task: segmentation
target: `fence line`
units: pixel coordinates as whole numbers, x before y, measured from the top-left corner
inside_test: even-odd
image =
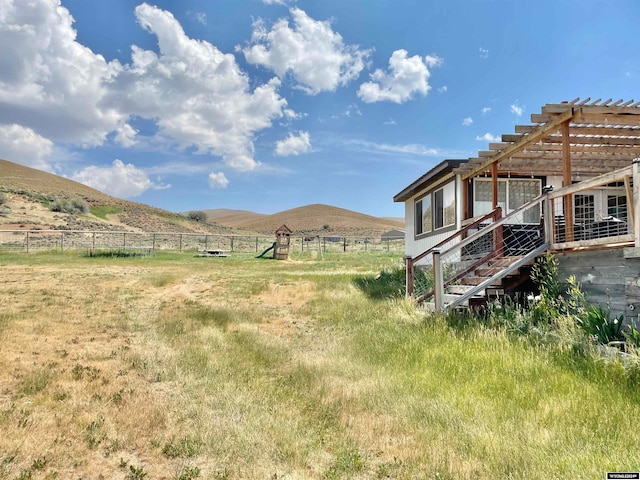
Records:
[[[40,251],[53,251],[115,249],[145,249],[153,251],[183,251],[226,250],[232,252],[244,252],[259,253],[272,245],[275,240],[275,236],[263,235],[236,235],[189,233],[157,232],[93,231],[65,230],[0,230],[0,252],[19,252],[32,253]],[[366,236],[292,236],[290,252],[337,252],[362,253],[378,251],[404,252],[404,237],[385,238]]]

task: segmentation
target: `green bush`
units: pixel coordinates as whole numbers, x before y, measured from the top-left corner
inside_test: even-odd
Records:
[[[74,199],[56,198],[50,203],[49,207],[51,211],[58,212],[73,214],[83,214],[89,211],[88,207],[85,201],[80,199]]]
[[[605,344],[614,341],[623,341],[625,338],[622,332],[622,327],[624,318],[623,315],[613,318],[611,318],[609,311],[604,309],[600,306],[595,305],[590,307],[584,316],[578,317],[577,321],[580,328],[590,335],[595,336],[600,343]]]

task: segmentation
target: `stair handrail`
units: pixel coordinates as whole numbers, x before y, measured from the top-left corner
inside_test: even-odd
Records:
[[[418,301],[423,301],[433,296],[437,303],[436,310],[442,310],[442,295],[446,286],[447,286],[490,259],[499,255],[503,248],[502,241],[502,230],[496,231],[499,228],[521,213],[531,208],[537,204],[545,202],[549,197],[549,191],[545,189],[543,193],[526,203],[507,215],[494,222],[490,225],[479,230],[473,234],[442,252],[435,249],[433,251],[434,263],[433,262],[434,278],[439,280],[434,282],[433,290],[422,296]],[[458,272],[452,277],[445,280],[442,274],[442,264],[440,259],[448,255],[455,250],[459,250],[482,237],[493,232],[494,232],[494,241],[499,244],[493,250]],[[545,247],[544,250],[548,249],[548,240],[544,242]],[[474,287],[474,293],[481,290]],[[469,298],[468,294],[464,294],[465,298]],[[540,247],[533,249],[537,251]]]
[[[451,235],[437,244],[415,257],[405,256],[406,280],[405,284],[406,296],[409,297],[413,296],[414,282],[413,268],[416,263],[431,254],[436,250],[459,236],[466,234],[471,229],[476,227],[485,221],[492,218],[494,222],[501,217],[502,207],[496,207],[496,208],[478,218],[469,224],[456,231]],[[423,300],[418,299],[418,302]]]

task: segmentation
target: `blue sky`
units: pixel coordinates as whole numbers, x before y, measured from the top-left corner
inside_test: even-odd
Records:
[[[0,0],[0,157],[80,181],[112,195],[174,211],[219,208],[245,209],[267,214],[313,203],[323,203],[378,216],[403,216],[403,206],[392,202],[392,196],[443,159],[472,157],[503,133],[513,133],[515,124],[527,124],[542,105],[576,98],[640,100],[640,1],[547,0],[533,1],[479,0],[157,0],[153,3],[125,0]]]

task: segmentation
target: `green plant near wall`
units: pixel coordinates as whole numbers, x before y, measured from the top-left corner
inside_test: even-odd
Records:
[[[595,336],[600,343],[605,344],[615,341],[624,341],[625,337],[622,329],[624,318],[622,314],[617,317],[612,318],[608,309],[606,310],[598,305],[592,305],[587,311],[585,316],[578,317],[577,322],[580,328],[590,335]]]

